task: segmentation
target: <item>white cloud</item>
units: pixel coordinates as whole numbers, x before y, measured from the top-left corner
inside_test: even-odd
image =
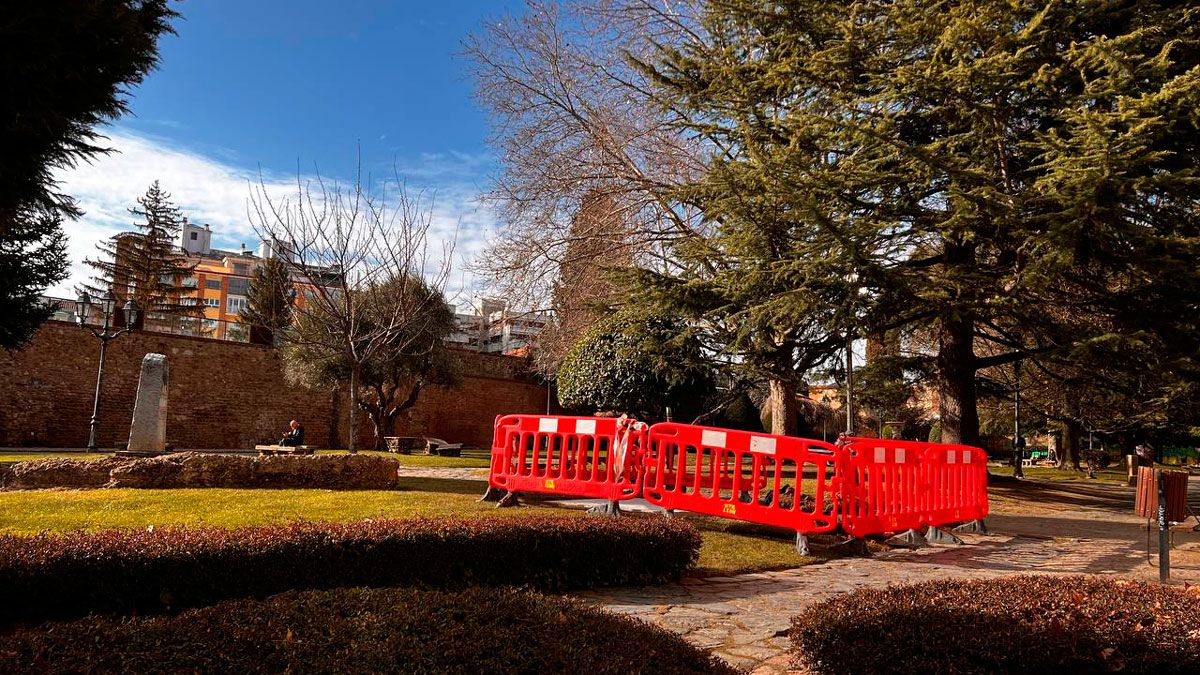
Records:
[[[48,296],[74,298],[76,287],[90,276],[83,259],[97,257],[96,243],[119,232],[131,229],[136,217],[127,212],[153,181],[157,179],[190,221],[212,225],[215,247],[237,250],[242,243],[254,250],[258,242],[247,212],[249,195],[260,179],[258,173],[174,145],[161,139],[120,129],[108,131],[108,144],[116,152],[57,174],[62,192],[74,196],[86,215],[66,226],[72,276],[47,291]],[[440,241],[456,237],[452,278],[447,291],[454,301],[465,302],[459,295],[470,295],[474,280],[464,275],[465,263],[479,251],[494,223],[494,214],[479,201],[476,185],[482,162],[476,157],[451,152],[447,155],[426,156],[410,162],[396,162],[409,189],[424,190],[433,207],[432,251],[440,249]],[[267,188],[274,196],[295,192],[295,176],[263,175]]]

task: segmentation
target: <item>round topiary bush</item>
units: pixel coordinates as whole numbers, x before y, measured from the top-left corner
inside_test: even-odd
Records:
[[[589,331],[573,346],[564,359],[557,374],[558,402],[569,409],[590,414],[597,411],[627,413],[645,420],[664,419],[666,408],[670,407],[676,419],[689,418],[702,409],[712,391],[712,372],[702,363],[700,342],[689,333],[687,323],[680,319],[655,315],[647,316],[617,313],[601,322]]]
[[[509,590],[473,588],[462,592],[421,591],[410,589],[347,589],[285,593],[263,600],[237,600],[172,616],[129,618],[92,618],[22,630],[8,637],[0,654],[0,671],[119,673],[164,672],[316,673],[322,672],[419,673],[735,673],[734,669],[664,629],[568,600]]]
[[[860,590],[819,603],[792,620],[791,639],[795,665],[815,673],[887,672],[910,673],[1086,673],[1103,672],[1146,673],[1200,673],[1200,594],[1192,591],[1109,578],[1026,576],[984,581],[941,581],[891,587],[883,590]]]

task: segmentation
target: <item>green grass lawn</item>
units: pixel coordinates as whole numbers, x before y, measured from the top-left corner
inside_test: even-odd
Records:
[[[29,453],[0,453],[0,463],[12,463],[36,460],[39,459],[62,458],[77,459],[96,459],[110,457],[114,456],[110,453],[65,452],[31,452]]]
[[[1089,479],[1085,470],[1061,469],[1054,467],[1023,467],[1024,475],[1028,478],[1033,478],[1056,481],[1096,481],[1126,484],[1126,470],[1124,465],[1110,467],[1102,471],[1096,472],[1096,479]],[[1012,476],[1012,470],[1010,466],[1001,467],[989,466],[989,472],[996,475],[1005,476]]]
[[[489,460],[487,455],[478,451],[468,456],[458,457],[444,457],[419,454],[407,455],[370,450],[359,453],[388,457],[396,459],[404,466],[410,466],[444,468],[489,468]],[[316,454],[346,454],[346,450],[318,450]]]
[[[533,505],[515,509],[495,509],[494,504],[476,502],[486,486],[483,481],[404,478],[400,490],[368,491],[208,489],[141,490],[137,489],[55,490],[0,492],[0,533],[29,535],[44,531],[57,532],[174,525],[230,527],[285,522],[299,519],[345,521],[373,518],[402,518],[423,516],[522,517],[553,514],[586,517],[582,511]],[[816,562],[820,558],[797,555],[789,533],[716,518],[694,518],[704,538],[697,574],[719,575],[787,568]]]

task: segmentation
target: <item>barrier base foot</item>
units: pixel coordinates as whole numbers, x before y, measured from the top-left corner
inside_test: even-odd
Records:
[[[930,526],[925,534],[926,539],[929,543],[934,544],[963,545],[964,541],[949,531],[936,527]]]
[[[919,548],[928,547],[929,543],[923,534],[913,528],[889,538],[885,543],[891,546],[895,546],[909,548]]]
[[[664,509],[663,512],[664,516],[668,518],[674,518],[676,514],[675,509]]]
[[[956,533],[981,534],[988,534],[989,532],[984,520],[980,519],[976,519],[964,523],[952,529]]]
[[[485,492],[478,501],[481,502],[498,502],[504,497],[506,490],[489,485]]]
[[[805,556],[811,555],[811,553],[807,537],[803,533],[797,532],[796,534],[795,543],[796,549],[799,554]]]
[[[508,492],[496,502],[496,508],[504,508],[520,506],[518,495],[516,492]]]
[[[614,500],[610,500],[605,505],[592,507],[587,509],[587,513],[591,515],[620,516],[621,512],[619,502]]]
[[[871,557],[871,553],[865,540],[856,537],[852,537],[827,548],[829,551],[838,555],[857,557]]]

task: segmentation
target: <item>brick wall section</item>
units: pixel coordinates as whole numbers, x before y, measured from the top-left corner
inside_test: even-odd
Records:
[[[314,391],[286,384],[277,353],[270,347],[135,331],[110,342],[101,394],[101,421],[97,442],[104,447],[121,447],[127,442],[141,360],[147,352],[166,354],[170,373],[167,432],[168,443],[177,448],[245,448],[280,436],[293,416],[304,422],[308,444],[324,446],[345,444],[347,393]],[[24,351],[0,354],[0,446],[82,447],[86,445],[99,352],[99,341],[72,323],[47,321]],[[527,376],[523,359],[461,351],[463,384],[456,390],[427,389],[415,407],[397,421],[397,434],[425,435],[486,447],[490,444],[492,424],[497,414],[544,412],[547,390]],[[362,415],[361,442],[371,442],[369,421]]]

